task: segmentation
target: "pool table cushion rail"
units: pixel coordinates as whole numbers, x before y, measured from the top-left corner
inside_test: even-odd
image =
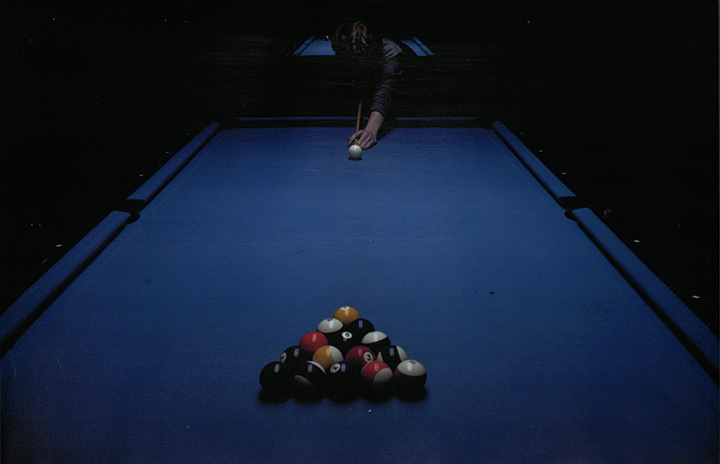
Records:
[[[120,232],[127,223],[132,220],[132,214],[127,212],[113,211],[95,227],[26,291],[0,316],[0,344],[2,355],[6,353],[32,323],[52,302],[90,263]]]
[[[717,385],[720,372],[718,365],[720,350],[718,339],[706,325],[655,275],[589,208],[580,208],[572,211],[573,216],[587,235],[603,253],[606,257],[633,287],[638,294],[645,300],[655,313],[685,347]]]
[[[140,202],[140,210],[146,204],[150,202],[182,169],[212,138],[220,130],[220,123],[213,122],[206,127],[180,150],[169,160],[152,176],[127,198],[128,201],[133,203]]]
[[[220,123],[212,122],[193,138],[121,204],[93,229],[13,303],[0,317],[0,356],[5,354],[33,322],[72,281],[105,247],[124,227],[136,217],[137,213],[157,195],[207,143],[220,130]]]

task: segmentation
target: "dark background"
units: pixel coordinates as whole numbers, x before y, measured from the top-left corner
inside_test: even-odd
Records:
[[[439,2],[319,1],[285,2],[270,0],[257,2],[176,1],[171,4],[151,3],[70,1],[53,4],[32,1],[0,6],[2,42],[1,93],[2,181],[0,304],[3,310],[105,216],[209,122],[236,116],[269,116],[354,115],[356,105],[344,75],[327,58],[290,59],[289,55],[311,35],[330,34],[339,22],[352,16],[374,20],[395,36],[419,36],[437,56],[410,59],[395,104],[397,116],[477,116],[486,124],[501,119],[717,334],[718,330],[718,57],[717,2],[657,3],[618,1],[517,1]]]

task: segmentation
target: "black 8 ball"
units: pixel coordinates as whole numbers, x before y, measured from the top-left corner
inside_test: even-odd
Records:
[[[334,346],[339,349],[344,357],[347,353],[352,347],[357,346],[361,344],[361,339],[354,336],[354,334],[349,331],[343,330],[337,339],[336,337]]]

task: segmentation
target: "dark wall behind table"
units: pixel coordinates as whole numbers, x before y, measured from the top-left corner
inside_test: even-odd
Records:
[[[339,20],[357,15],[376,20],[396,35],[417,35],[437,53],[436,57],[408,62],[405,84],[397,98],[399,116],[480,116],[485,122],[503,120],[549,167],[607,221],[608,225],[717,333],[718,231],[717,6],[713,1],[649,6],[641,2],[472,2],[348,2],[327,0],[312,2],[261,2],[257,4],[183,1],[167,7],[148,3],[68,1],[52,6],[37,2],[2,7],[3,34],[2,99],[2,309],[11,302],[209,121],[229,116],[353,114],[346,77],[323,60],[293,60],[287,56],[310,35],[330,33]]]

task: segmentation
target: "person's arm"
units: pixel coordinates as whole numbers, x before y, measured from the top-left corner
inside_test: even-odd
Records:
[[[371,148],[377,144],[377,138],[379,130],[383,123],[392,99],[393,81],[401,74],[401,70],[399,56],[402,51],[398,45],[391,41],[385,40],[383,45],[384,63],[382,79],[375,93],[367,125],[364,129],[354,133],[348,140],[351,145],[356,138],[358,144],[363,150]]]
[[[398,45],[390,40],[384,39],[382,52],[384,63],[381,80],[374,94],[373,102],[370,109],[378,112],[385,116],[388,112],[391,105],[394,82],[401,74],[401,70],[400,57],[402,50]]]

